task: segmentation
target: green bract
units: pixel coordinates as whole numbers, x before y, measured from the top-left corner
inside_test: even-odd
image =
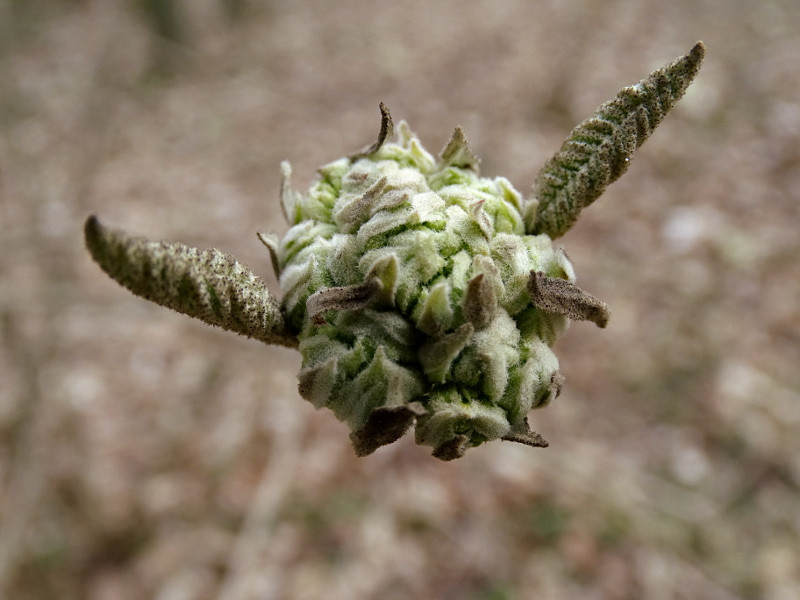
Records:
[[[114,278],[139,295],[211,323],[268,342],[299,348],[304,361],[299,376],[299,393],[318,408],[326,407],[350,427],[355,451],[361,456],[397,439],[416,423],[416,443],[432,446],[434,456],[447,460],[462,456],[467,449],[498,438],[542,447],[548,444],[528,427],[527,414],[557,396],[563,383],[552,346],[571,319],[591,320],[603,328],[610,316],[606,305],[576,287],[573,266],[553,240],[571,227],[580,212],[626,169],[632,155],[681,95],[699,68],[704,48],[699,42],[692,51],[600,107],[594,117],[577,126],[536,178],[533,197],[525,200],[504,177],[482,178],[460,127],[437,158],[428,153],[403,121],[393,142],[393,122],[384,104],[378,141],[364,151],[321,167],[318,179],[304,196],[291,190],[289,163],[282,164],[281,207],[291,227],[284,237],[261,235],[280,278],[282,301],[278,303],[258,276],[217,250],[200,251],[178,244],[155,243],[104,227],[93,217],[86,222],[86,241],[95,259]]]

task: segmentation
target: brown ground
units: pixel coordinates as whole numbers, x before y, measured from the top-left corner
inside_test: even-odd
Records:
[[[134,0],[0,1],[0,224],[0,323],[0,597],[27,599],[406,599],[791,599],[800,597],[800,22],[798,0],[607,0],[251,2],[238,20],[229,20],[216,0],[183,0],[181,42],[157,44]],[[299,399],[294,385],[299,355],[223,333],[135,298],[105,277],[84,252],[81,227],[89,212],[135,233],[224,249],[273,280],[255,230],[286,231],[276,204],[280,159],[292,159],[298,189],[310,183],[316,167],[373,141],[382,100],[435,151],[460,123],[483,161],[483,174],[508,176],[523,191],[569,129],[618,89],[687,50],[699,38],[706,42],[709,56],[696,84],[638,155],[629,171],[564,239],[582,284],[615,310],[607,330],[577,323],[557,346],[567,383],[560,399],[531,419],[552,445],[545,451],[494,442],[453,463],[440,463],[408,438],[365,459],[354,458],[343,425]]]

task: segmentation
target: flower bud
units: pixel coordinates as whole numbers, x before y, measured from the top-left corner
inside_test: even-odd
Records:
[[[299,387],[301,395],[317,407],[327,407],[354,432],[362,454],[375,449],[368,434],[377,421],[399,423],[388,437],[381,429],[381,443],[393,442],[416,420],[416,442],[431,446],[439,459],[459,458],[467,448],[527,430],[527,411],[546,403],[557,393],[558,362],[550,347],[574,315],[540,300],[537,306],[530,293],[533,272],[545,281],[559,280],[573,289],[574,273],[565,253],[554,246],[548,234],[526,235],[522,197],[506,179],[480,177],[477,160],[459,128],[437,158],[427,152],[405,123],[400,123],[395,141],[387,141],[393,125],[384,106],[380,140],[362,153],[325,165],[307,195],[297,195],[289,189],[288,168],[284,167],[283,204],[293,226],[276,249],[283,299],[282,310],[298,336],[303,360]],[[539,283],[538,291],[555,287]],[[415,410],[399,410],[412,404]]]

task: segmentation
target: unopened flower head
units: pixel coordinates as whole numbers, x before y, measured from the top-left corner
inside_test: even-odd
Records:
[[[531,197],[525,198],[503,177],[480,177],[478,162],[459,127],[437,157],[428,152],[403,121],[395,133],[389,110],[382,104],[379,139],[366,150],[321,167],[318,178],[305,195],[291,190],[289,163],[282,164],[281,207],[291,227],[283,238],[260,234],[280,278],[282,301],[278,303],[258,276],[217,250],[198,251],[179,244],[154,243],[103,227],[94,217],[87,221],[86,238],[93,256],[110,275],[139,295],[212,323],[267,342],[299,347],[303,360],[299,381],[300,394],[318,408],[326,407],[350,427],[355,451],[362,456],[398,439],[414,424],[417,443],[432,447],[434,455],[445,460],[461,457],[467,449],[498,438],[542,447],[548,444],[528,427],[527,414],[558,396],[563,381],[552,346],[571,319],[589,320],[604,328],[610,314],[605,304],[576,287],[574,270],[564,251],[552,241],[570,229],[581,211],[627,168],[630,158],[683,93],[698,70],[705,49],[699,42],[691,52],[619,94],[576,128],[539,173]]]
[[[534,307],[528,288],[531,271],[574,282],[573,269],[563,250],[555,248],[548,234],[525,235],[522,195],[504,178],[480,178],[476,161],[459,129],[438,158],[426,151],[405,123],[400,123],[396,142],[380,142],[364,153],[326,165],[306,196],[295,195],[284,183],[283,208],[294,225],[275,249],[279,266],[284,313],[298,333],[303,361],[299,387],[301,395],[318,407],[327,406],[355,432],[363,431],[374,411],[395,411],[422,399],[425,412],[417,416],[417,442],[433,446],[438,456],[452,457],[470,446],[525,430],[525,418],[531,408],[547,403],[559,390],[558,362],[550,347],[567,324],[567,317]],[[372,445],[359,437],[356,441],[368,451]],[[409,420],[413,414],[404,410],[397,418]],[[391,122],[384,107],[384,132]]]

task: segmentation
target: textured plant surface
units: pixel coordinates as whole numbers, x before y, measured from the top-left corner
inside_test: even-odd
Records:
[[[415,423],[416,442],[433,447],[434,456],[446,460],[461,457],[468,448],[499,438],[542,447],[547,443],[528,427],[527,414],[558,395],[563,381],[552,346],[571,319],[589,320],[604,328],[610,314],[606,305],[577,287],[571,262],[553,240],[567,231],[583,209],[626,169],[631,157],[684,92],[698,71],[705,50],[700,42],[688,54],[620,93],[572,131],[560,150],[543,167],[527,200],[505,178],[484,178],[460,128],[436,158],[426,151],[403,121],[393,142],[392,116],[383,104],[379,140],[362,152],[327,164],[305,196],[291,190],[289,163],[284,163],[281,205],[291,228],[283,238],[260,234],[280,278],[282,300],[279,305],[262,280],[240,264],[216,250],[199,251],[180,244],[154,243],[103,227],[93,216],[86,223],[87,245],[102,269],[136,294],[207,322],[270,343],[298,346],[304,360],[299,377],[300,394],[318,408],[325,406],[350,427],[355,451],[362,456],[401,437]]]

